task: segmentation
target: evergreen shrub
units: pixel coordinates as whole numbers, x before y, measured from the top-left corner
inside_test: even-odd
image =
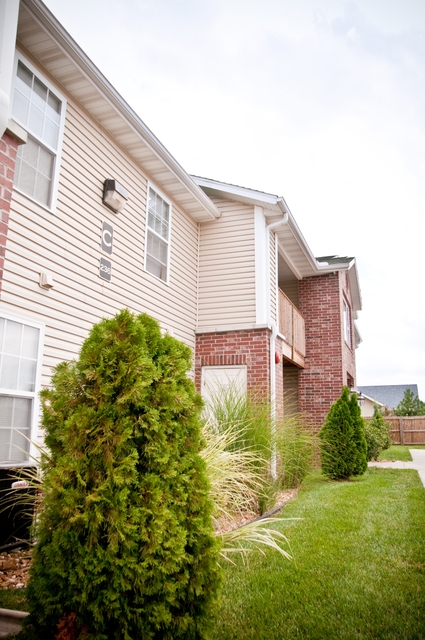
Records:
[[[388,449],[392,443],[389,433],[388,425],[387,424],[378,405],[374,404],[374,413],[371,420],[365,420],[365,434],[367,445],[367,460],[377,460],[381,451]]]
[[[147,315],[135,316],[124,309],[115,317],[95,324],[83,345],[78,361],[58,365],[52,380],[52,388],[42,391],[43,422],[49,454],[42,460],[44,507],[37,524],[37,541],[27,594],[30,612],[21,637],[47,640],[73,638],[104,640],[197,639],[207,638],[221,578],[218,564],[219,542],[212,532],[212,507],[204,462],[199,454],[201,443],[199,412],[201,400],[187,374],[191,366],[191,350],[167,334],[163,338],[157,323]]]
[[[367,448],[364,432],[363,422],[355,393],[350,396],[349,388],[344,386],[340,397],[330,408],[324,424],[319,433],[321,465],[323,474],[332,479],[346,479],[351,476],[363,474],[367,468],[366,452]]]

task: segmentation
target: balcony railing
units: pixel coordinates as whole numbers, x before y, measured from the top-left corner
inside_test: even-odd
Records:
[[[283,352],[283,356],[299,366],[304,367],[305,349],[305,323],[304,318],[300,312],[284,293],[279,288],[279,333],[284,336]]]

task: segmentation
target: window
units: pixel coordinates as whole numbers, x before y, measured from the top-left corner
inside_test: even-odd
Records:
[[[351,337],[351,310],[348,304],[344,298],[343,302],[344,308],[343,306],[344,322],[344,335],[345,341],[351,348],[352,344]]]
[[[145,267],[148,272],[166,282],[168,278],[169,250],[170,222],[171,206],[157,193],[150,186],[149,193],[147,223],[146,252],[146,260]]]
[[[0,465],[6,465],[27,462],[29,458],[31,431],[36,412],[41,338],[41,327],[21,322],[2,316],[0,320]]]
[[[58,157],[64,113],[64,101],[19,58],[16,73],[12,116],[28,133],[28,140],[26,144],[19,146],[15,172],[15,187],[38,202],[50,208],[53,206],[55,180],[58,168]]]

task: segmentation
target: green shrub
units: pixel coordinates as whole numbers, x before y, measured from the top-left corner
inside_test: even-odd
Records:
[[[389,434],[389,430],[379,407],[375,403],[374,408],[374,413],[371,420],[365,420],[365,434],[367,445],[367,460],[377,460],[380,453],[384,450],[389,448],[392,442]]]
[[[353,424],[353,440],[355,444],[356,451],[356,455],[353,460],[353,469],[351,475],[363,475],[367,469],[367,445],[365,437],[364,421],[361,415],[361,410],[357,398],[357,393],[352,393],[350,399],[350,407]]]
[[[199,454],[201,443],[199,414],[201,400],[187,374],[191,364],[191,351],[169,335],[161,336],[158,324],[147,315],[134,316],[126,309],[115,317],[95,325],[83,345],[78,362],[59,364],[52,379],[52,389],[42,391],[43,421],[49,455],[42,460],[44,507],[37,523],[37,542],[27,595],[30,611],[23,637],[47,640],[73,638],[104,640],[206,638],[220,583],[218,560],[220,544],[212,532],[212,507],[204,462]]]
[[[364,435],[363,421],[360,414],[360,409],[355,395],[350,396],[349,388],[344,386],[340,397],[331,407],[322,428],[319,433],[320,443],[320,452],[322,471],[327,477],[334,479],[345,479],[351,476],[363,474],[367,468],[366,453],[366,443]]]

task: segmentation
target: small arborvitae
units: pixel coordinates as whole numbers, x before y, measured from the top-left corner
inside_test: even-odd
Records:
[[[365,433],[367,445],[367,460],[377,460],[380,453],[391,446],[391,439],[389,433],[389,427],[384,418],[378,405],[374,404],[374,413],[372,419],[365,422]]]
[[[37,524],[37,542],[27,594],[30,612],[22,637],[44,640],[67,638],[98,640],[200,639],[207,637],[220,583],[220,571],[217,563],[219,551],[212,529],[212,508],[204,464],[200,456],[200,398],[187,374],[191,366],[191,349],[168,335],[162,337],[157,323],[147,315],[135,316],[123,309],[116,317],[96,324],[83,345],[78,362],[59,364],[52,380],[52,388],[42,392],[43,418],[48,453],[43,460],[43,510]]]
[[[351,399],[348,387],[344,387],[340,397],[331,407],[322,428],[319,433],[320,443],[320,451],[322,471],[326,476],[332,479],[346,479],[353,475],[363,474],[367,467],[366,458],[366,442],[364,437],[362,421],[357,401]]]

